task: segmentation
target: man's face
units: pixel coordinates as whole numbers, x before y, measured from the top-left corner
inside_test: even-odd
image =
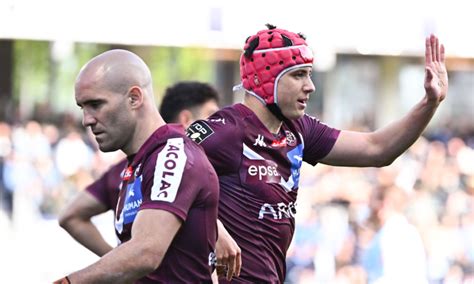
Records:
[[[75,89],[75,97],[77,105],[81,107],[83,111],[83,125],[90,128],[95,137],[101,151],[108,152],[123,149],[131,140],[133,133],[132,129],[135,129],[135,120],[128,103],[128,95],[115,93],[104,89],[92,86],[82,86],[78,82]]]
[[[285,117],[291,120],[300,118],[304,115],[310,93],[315,92],[315,87],[311,79],[311,75],[312,67],[303,67],[288,72],[282,76],[278,82],[277,93],[278,91],[278,105]]]

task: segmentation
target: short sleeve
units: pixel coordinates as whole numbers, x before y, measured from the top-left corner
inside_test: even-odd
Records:
[[[323,158],[330,152],[334,145],[339,135],[340,130],[330,127],[323,123],[322,123],[317,119],[308,115],[304,115],[298,122],[300,129],[301,127],[304,143],[303,160],[307,162],[312,165],[314,165]]]

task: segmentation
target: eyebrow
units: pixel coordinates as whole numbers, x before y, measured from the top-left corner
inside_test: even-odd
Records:
[[[104,102],[106,100],[100,99],[90,99],[86,100],[81,103],[76,102],[76,106],[77,104],[80,108],[81,107],[85,105],[89,105],[91,104]]]

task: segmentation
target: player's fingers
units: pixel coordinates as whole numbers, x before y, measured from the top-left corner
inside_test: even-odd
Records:
[[[228,262],[227,265],[227,273],[226,277],[229,282],[232,278],[234,274],[235,270],[235,259],[234,257],[230,257]]]
[[[443,64],[445,61],[445,49],[443,44],[441,44],[440,47],[440,60]]]
[[[236,255],[235,270],[235,275],[238,276],[240,275],[241,267],[242,266],[241,253],[240,249],[239,249]]]
[[[425,65],[430,65],[432,62],[431,46],[430,41],[430,37],[427,37],[425,40]]]
[[[432,57],[431,55],[432,61],[436,62],[436,57],[437,59],[436,52],[437,52],[436,47],[436,37],[432,34],[430,37],[430,42]]]
[[[218,277],[226,277],[227,273],[227,266],[225,265],[216,265],[216,272]]]

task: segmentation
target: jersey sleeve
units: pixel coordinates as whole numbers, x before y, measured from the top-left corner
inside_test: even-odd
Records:
[[[159,209],[169,211],[179,217],[182,221],[186,220],[188,212],[203,187],[202,179],[207,177],[203,176],[202,169],[192,149],[185,149],[186,145],[182,138],[170,138],[162,149],[151,155],[143,169],[142,194],[143,201],[139,209]],[[192,143],[191,141],[186,143]]]
[[[298,122],[302,130],[302,132],[304,143],[303,160],[307,162],[312,165],[316,164],[330,152],[334,145],[339,135],[340,130],[330,127],[313,117],[308,115],[304,115]]]
[[[109,169],[97,180],[93,183],[86,187],[86,191],[93,195],[96,199],[107,207],[107,209],[115,209],[116,203],[118,196],[118,191],[120,186],[121,180],[121,174],[127,163],[126,158]]]

